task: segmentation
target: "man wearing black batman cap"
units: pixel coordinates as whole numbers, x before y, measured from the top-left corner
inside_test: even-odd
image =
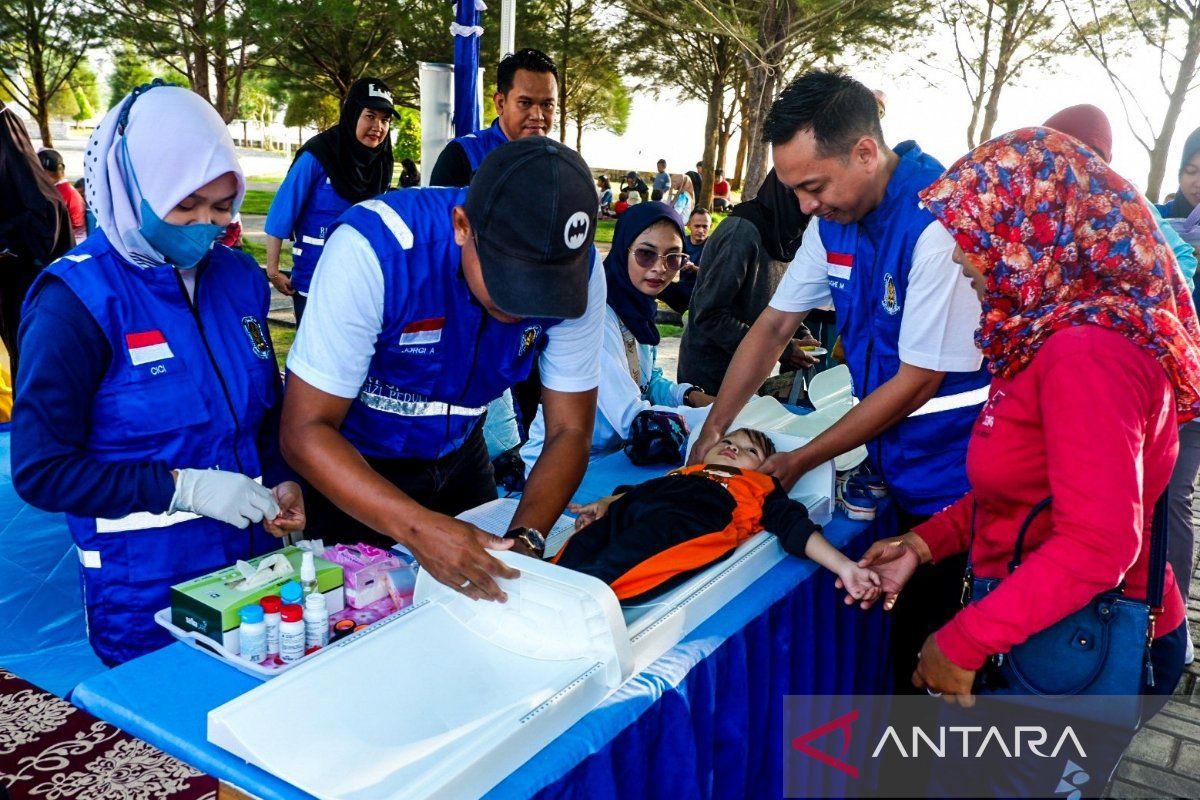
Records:
[[[289,355],[282,443],[287,460],[324,496],[308,501],[309,528],[327,540],[405,545],[433,577],[475,599],[506,599],[494,579],[515,574],[485,551],[511,547],[536,552],[578,485],[586,465],[594,418],[606,288],[593,243],[597,205],[588,167],[575,151],[544,137],[528,137],[497,147],[482,163],[469,188],[400,189],[360,203],[343,214],[328,239],[311,286],[306,317]],[[496,497],[496,489],[481,432],[486,405],[528,374],[536,360],[541,369],[547,436],[542,456],[530,475],[506,542],[452,517]]]

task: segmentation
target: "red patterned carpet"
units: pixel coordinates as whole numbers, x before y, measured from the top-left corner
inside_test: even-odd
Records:
[[[197,771],[146,742],[133,737],[0,668],[0,800],[160,800],[215,800],[218,781]]]

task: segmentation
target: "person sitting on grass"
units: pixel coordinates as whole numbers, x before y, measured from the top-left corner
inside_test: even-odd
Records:
[[[648,600],[684,582],[695,573],[729,556],[738,546],[765,528],[775,534],[788,554],[809,558],[836,574],[851,596],[869,603],[880,595],[880,578],[872,571],[859,566],[829,543],[802,504],[790,498],[775,479],[757,471],[776,450],[770,438],[762,432],[744,427],[725,436],[705,454],[704,463],[682,468],[588,504],[569,506],[577,515],[575,533],[552,559],[554,563],[597,577],[610,585],[621,602],[633,604]]]
[[[618,200],[613,209],[616,216],[619,216],[625,212],[630,207],[629,196],[629,192],[621,191],[618,196]]]

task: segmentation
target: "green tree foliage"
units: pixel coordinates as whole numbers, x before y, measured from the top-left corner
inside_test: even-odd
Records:
[[[421,159],[421,139],[420,116],[418,111],[408,108],[401,108],[399,119],[393,120],[391,130],[393,138],[393,154],[396,161],[408,158],[419,164]]]
[[[80,113],[81,109],[70,84],[65,82],[51,99],[48,108],[50,115],[54,118],[73,118]]]
[[[922,29],[927,0],[677,0],[668,3],[655,0],[622,0],[626,8],[644,24],[655,25],[661,50],[686,61],[697,58],[686,42],[675,37],[700,33],[730,39],[745,75],[743,136],[747,143],[747,164],[744,197],[753,197],[767,172],[767,147],[761,140],[762,121],[789,74],[839,57],[848,52],[859,58],[890,50]],[[664,80],[670,79],[671,71],[663,71]],[[667,58],[661,61],[671,67]]]
[[[272,48],[260,44],[272,41],[261,37],[263,26],[248,6],[254,0],[121,0],[117,2],[104,2],[103,8],[110,20],[111,35],[123,41],[136,44],[139,51],[173,70],[184,83],[210,102],[226,121],[233,120],[240,108],[243,86],[249,71],[271,54]]]
[[[448,28],[453,19],[452,6],[444,0],[250,0],[263,40],[276,42],[269,69],[283,80],[289,88],[323,92],[340,101],[354,81],[368,74],[380,77],[391,86],[397,106],[419,107],[418,61],[453,61],[453,43]]]
[[[594,71],[578,82],[573,101],[573,113],[576,130],[575,149],[582,154],[582,138],[585,129],[603,129],[622,136],[626,130],[631,108],[631,94],[614,68],[606,66]]]
[[[338,121],[340,113],[340,105],[337,99],[330,94],[310,89],[286,91],[286,110],[283,123],[289,127],[313,127],[322,130],[332,126]]]
[[[620,46],[613,34],[616,17],[591,0],[530,0],[518,6],[518,47],[535,47],[547,53],[555,60],[558,71],[559,100],[556,114],[560,141],[567,141],[568,124],[577,123],[580,112],[589,117],[585,124],[597,124],[610,130],[617,121],[609,112],[621,106],[615,99],[623,92],[627,94],[614,69],[620,54]],[[624,118],[618,121],[622,129],[628,117],[627,109]]]
[[[113,63],[115,68],[109,75],[107,81],[109,107],[118,103],[133,89],[155,79],[161,79],[169,84],[190,88],[185,76],[171,67],[160,62],[152,62],[141,55],[132,45],[125,44],[116,52]]]
[[[87,50],[98,38],[99,17],[75,0],[0,0],[0,87],[11,100],[24,109],[36,120],[43,147],[53,147],[50,124],[53,105]]]
[[[84,122],[95,117],[100,109],[100,102],[98,78],[87,61],[81,61],[71,75],[69,81],[79,112],[72,118],[78,122]]]

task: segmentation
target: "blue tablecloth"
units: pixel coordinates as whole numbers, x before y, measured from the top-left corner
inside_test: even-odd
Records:
[[[643,672],[639,674],[493,790],[490,797],[662,797],[671,800],[695,797],[780,796],[783,758],[782,697],[786,694],[877,692],[886,688],[887,629],[879,610],[866,613],[844,606],[832,585],[833,577],[808,561],[788,557]],[[307,796],[206,742],[206,712],[252,688],[259,682],[179,643],[82,682],[71,696],[76,705],[261,798],[299,798]],[[857,556],[872,541],[895,530],[886,510],[873,524],[854,523],[839,516],[825,530],[833,543]],[[593,465],[576,498],[581,503],[607,493],[618,483],[634,482],[663,472],[659,469],[636,470],[605,460]]]
[[[106,669],[87,644],[77,555],[63,515],[41,511],[21,501],[13,486],[9,459],[10,443],[9,423],[0,424],[0,666],[56,695],[63,696],[77,683]]]

